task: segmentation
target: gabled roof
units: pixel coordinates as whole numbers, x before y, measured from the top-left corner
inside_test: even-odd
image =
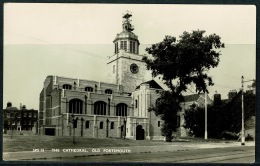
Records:
[[[199,98],[201,94],[194,94],[190,95],[184,96],[184,102],[186,102],[197,101]]]
[[[138,87],[137,85],[136,89],[140,89],[140,85],[144,84],[149,84],[149,88],[160,89],[162,89],[163,91],[163,89],[156,81],[152,80],[149,81],[141,83]]]
[[[12,107],[7,107],[6,110],[13,110],[18,111],[18,108],[16,107],[14,107],[10,106]]]

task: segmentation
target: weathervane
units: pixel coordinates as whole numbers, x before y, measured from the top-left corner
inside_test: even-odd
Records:
[[[131,21],[130,18],[131,16],[132,18],[132,13],[127,10],[125,14],[123,14],[123,30],[126,31],[131,32],[135,29],[134,28],[131,24],[132,19]]]

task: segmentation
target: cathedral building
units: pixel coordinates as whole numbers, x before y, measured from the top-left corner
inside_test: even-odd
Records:
[[[123,16],[122,32],[116,35],[114,42],[114,54],[108,58],[107,65],[107,82],[103,82],[74,78],[69,78],[57,76],[47,76],[44,82],[44,86],[40,94],[39,123],[39,132],[44,135],[67,136],[74,135],[84,137],[104,138],[107,137],[137,139],[135,140],[148,139],[164,139],[161,133],[162,120],[152,112],[148,112],[148,108],[155,105],[156,101],[159,97],[158,91],[164,90],[155,80],[145,80],[146,66],[142,60],[143,56],[139,54],[139,44],[138,36],[133,33],[133,27],[130,20],[131,14],[128,13]]]

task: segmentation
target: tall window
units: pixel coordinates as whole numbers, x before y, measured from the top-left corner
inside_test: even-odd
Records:
[[[103,122],[100,122],[100,129],[103,129]]]
[[[115,65],[113,65],[113,73],[115,73]]]
[[[114,129],[114,122],[111,122],[111,124],[110,129]]]
[[[93,92],[93,88],[91,87],[85,87],[85,91],[89,92]]]
[[[158,121],[158,127],[160,127],[160,121]]]
[[[134,42],[130,41],[130,52],[134,52],[133,51],[132,47],[133,43]]]
[[[127,48],[127,41],[124,41],[124,48],[123,48],[126,52]]]
[[[112,94],[114,92],[110,89],[106,89],[105,92],[107,94]]]
[[[133,42],[133,48],[132,49],[134,54],[135,52],[135,42]]]
[[[64,84],[63,87],[63,89],[71,89],[72,87],[72,86],[68,84]]]
[[[138,106],[138,101],[139,100],[135,99],[135,108],[139,107]]]
[[[124,42],[122,41],[120,41],[120,49],[121,49],[125,48],[123,46]]]
[[[119,103],[121,104],[117,104],[116,109],[116,116],[127,116],[127,105],[123,103]]]
[[[108,105],[104,102],[102,101],[98,101],[94,103],[94,114],[97,115],[106,115],[106,105]]]
[[[89,128],[90,124],[89,120],[88,122],[87,120],[85,123],[85,128]]]
[[[69,101],[69,113],[82,114],[82,109],[83,111],[82,107],[83,109],[83,101],[79,99],[73,99]]]
[[[118,53],[118,42],[116,42],[115,45],[115,53]]]
[[[135,53],[136,51],[136,42],[132,41],[130,41],[130,52]]]
[[[120,41],[120,49],[124,49],[126,52],[127,48],[127,41]]]

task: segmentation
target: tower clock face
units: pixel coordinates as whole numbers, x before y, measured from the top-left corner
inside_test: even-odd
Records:
[[[133,63],[133,64],[130,65],[130,69],[133,74],[134,74],[138,73],[138,66],[137,65]]]

